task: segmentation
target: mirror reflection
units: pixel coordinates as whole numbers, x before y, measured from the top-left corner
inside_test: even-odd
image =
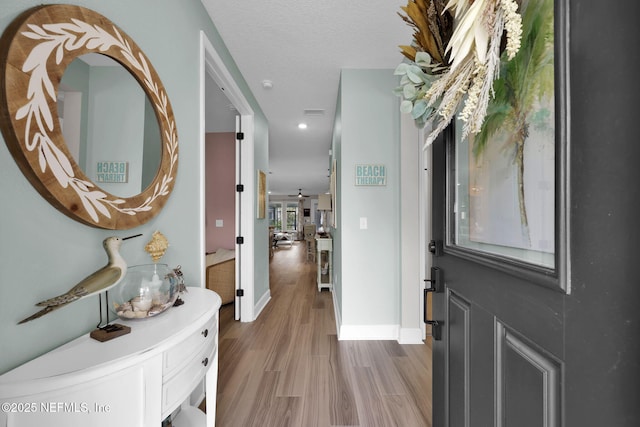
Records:
[[[106,191],[120,197],[131,197],[143,192],[153,181],[159,169],[161,160],[161,140],[159,126],[154,110],[147,96],[133,76],[115,60],[103,55],[92,53],[77,58],[66,68],[59,87],[57,104],[61,127],[67,147],[79,166],[94,183]]]

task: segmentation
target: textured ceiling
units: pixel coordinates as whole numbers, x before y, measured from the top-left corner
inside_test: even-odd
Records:
[[[297,194],[299,187],[306,194],[319,194],[328,191],[329,150],[331,142],[341,68],[376,69],[383,68],[394,69],[402,59],[397,45],[411,43],[411,30],[396,14],[407,0],[330,0],[320,1],[298,0],[247,0],[239,1],[217,0],[201,0],[262,109],[269,123],[269,189],[273,195]],[[323,115],[304,115],[306,109],[325,110]],[[273,82],[272,89],[265,89],[262,83],[265,79]],[[307,130],[299,130],[296,125],[302,121],[308,124]]]

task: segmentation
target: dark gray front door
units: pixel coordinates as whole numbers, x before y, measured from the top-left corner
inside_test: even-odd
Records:
[[[452,125],[433,145],[432,167],[433,179],[433,237],[436,242],[432,263],[443,278],[443,287],[433,294],[433,320],[438,320],[442,338],[434,341],[434,426],[461,427],[473,426],[520,427],[560,426],[563,422],[563,380],[565,373],[565,297],[570,290],[568,268],[566,105],[563,43],[565,39],[564,11],[556,5],[554,27],[554,2],[550,0],[525,0],[520,2],[523,21],[522,53],[531,57],[516,57],[524,67],[503,67],[501,76],[506,82],[496,85],[495,108],[490,107],[489,114],[500,112],[487,118],[485,133],[462,140],[460,124]],[[536,43],[548,43],[547,55],[535,51]],[[534,103],[530,93],[537,90]]]
[[[569,165],[568,170],[557,169],[555,190],[568,182],[569,194],[555,210],[556,226],[570,218],[570,236],[558,226],[553,235],[570,243],[570,253],[554,267],[551,275],[534,268],[508,268],[510,263],[482,255],[476,258],[451,242],[455,224],[445,204],[456,174],[446,163],[450,147],[440,140],[433,145],[433,234],[445,244],[442,256],[433,256],[433,263],[443,271],[445,290],[434,295],[434,313],[428,313],[442,323],[442,340],[434,342],[434,381],[433,396],[434,426],[496,426],[635,427],[640,425],[640,277],[638,212],[640,208],[638,122],[638,100],[640,81],[637,77],[637,51],[629,48],[640,43],[638,22],[640,3],[629,0],[616,2],[556,0],[556,7],[566,7],[571,35],[566,45],[570,74],[570,150],[555,158],[556,166]],[[569,294],[548,281],[558,281],[557,268],[566,268],[571,285]],[[563,18],[555,14],[557,28]]]
[[[433,257],[433,265],[440,269],[444,284],[440,292],[434,293],[433,318],[440,321],[442,339],[434,342],[434,426],[462,427],[467,426],[560,426],[562,405],[561,380],[563,375],[564,341],[564,295],[560,289],[554,289],[544,283],[545,278],[533,269],[522,268],[515,263],[500,260],[457,247],[447,235],[447,207],[446,193],[453,186],[446,183],[446,165],[454,154],[443,141],[437,141],[433,148],[434,185],[433,189],[434,221],[433,231],[435,240],[445,242],[443,252]]]
[[[640,82],[637,76],[637,51],[629,52],[630,43],[640,44],[638,21],[640,2],[621,0],[613,9],[610,3],[594,1],[555,0],[555,68],[556,122],[554,172],[554,265],[550,267],[492,256],[483,245],[500,237],[495,232],[483,237],[483,225],[492,220],[507,229],[509,223],[487,205],[474,203],[476,222],[467,216],[472,207],[461,205],[465,198],[455,197],[466,184],[469,195],[484,192],[487,186],[475,186],[460,166],[473,163],[458,160],[470,151],[454,143],[455,135],[447,135],[433,145],[433,236],[444,243],[442,253],[431,258],[444,277],[444,290],[434,295],[433,317],[442,323],[442,339],[434,342],[433,426],[494,426],[633,427],[640,426],[640,263],[638,259],[640,191],[636,188],[640,179],[637,106]],[[539,215],[530,212],[538,201],[526,202],[529,227]],[[544,239],[531,240],[539,252],[548,252]],[[535,192],[549,187],[540,181],[526,191]],[[512,243],[496,240],[497,246],[514,247]],[[570,37],[562,39],[570,26]],[[463,234],[472,229],[467,240]]]

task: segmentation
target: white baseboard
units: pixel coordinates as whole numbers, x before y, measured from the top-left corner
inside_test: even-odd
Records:
[[[402,328],[398,325],[343,325],[339,310],[335,292],[331,291],[333,300],[336,327],[337,329],[338,340],[396,340],[401,344],[424,344],[423,340],[422,331],[418,328]]]
[[[341,322],[341,315],[339,311],[337,302],[336,297],[336,293],[332,290],[331,290],[333,302],[335,316],[335,320],[337,331],[337,337],[339,341],[340,339]]]
[[[340,325],[339,340],[398,340],[399,334],[399,325]]]
[[[266,306],[270,300],[271,298],[270,294],[270,290],[267,290],[265,293],[256,304],[254,307],[254,310],[255,316],[253,320],[257,319],[260,314],[262,311]]]
[[[420,328],[400,328],[398,342],[400,344],[424,344],[423,339],[422,332]]]

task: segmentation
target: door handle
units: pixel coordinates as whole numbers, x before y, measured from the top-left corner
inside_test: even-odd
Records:
[[[443,291],[444,285],[443,271],[437,267],[431,267],[431,279],[425,279],[424,282],[430,282],[430,286],[425,288],[423,302],[424,306],[423,311],[425,324],[431,325],[431,335],[435,341],[441,340],[441,332],[442,322],[435,320],[430,320],[428,314],[428,303],[427,305],[428,295],[430,292],[439,293]]]

